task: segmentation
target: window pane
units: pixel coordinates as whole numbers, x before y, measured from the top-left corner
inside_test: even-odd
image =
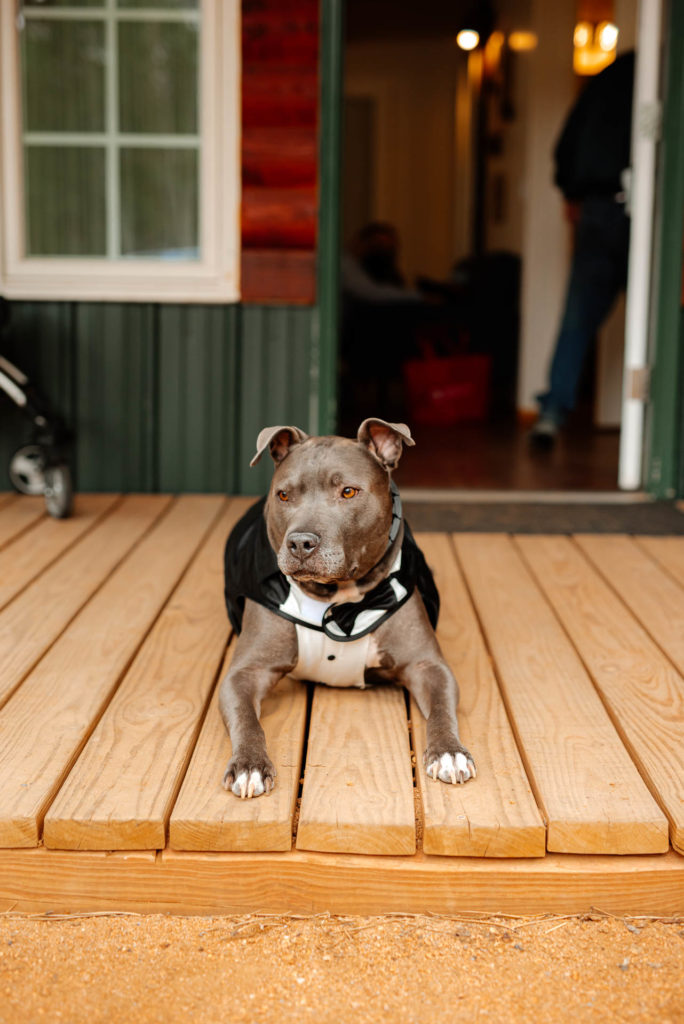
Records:
[[[105,82],[104,27],[101,22],[60,21],[27,19],[23,34],[23,57],[24,131],[101,131],[104,127],[104,92]]]
[[[105,172],[105,150],[97,147],[74,147],[30,146],[25,149],[26,186],[27,256],[102,256],[106,254]]]
[[[124,23],[119,23],[119,33],[120,131],[131,133],[197,133],[198,26],[194,23]]]
[[[118,7],[128,9],[134,8],[161,9],[175,10],[182,9],[196,10],[198,7],[198,0],[118,0]]]
[[[104,4],[105,0],[50,0],[49,7],[81,7],[102,8]],[[34,9],[38,9],[45,10],[47,4],[42,0],[34,1],[28,0],[23,4],[23,9],[28,12]]]
[[[122,254],[129,256],[196,259],[198,254],[198,155],[195,149],[160,149],[130,148],[121,150]]]

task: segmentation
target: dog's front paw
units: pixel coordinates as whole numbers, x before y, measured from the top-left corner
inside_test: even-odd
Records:
[[[234,756],[229,762],[223,777],[223,787],[242,799],[256,797],[273,790],[276,771],[273,765],[267,757],[253,758]]]
[[[435,780],[439,779],[445,783],[456,784],[462,784],[476,777],[476,771],[472,755],[463,747],[452,753],[448,752],[439,755],[426,752],[425,758],[428,776]]]

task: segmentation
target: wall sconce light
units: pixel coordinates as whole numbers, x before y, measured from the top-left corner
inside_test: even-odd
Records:
[[[573,36],[573,68],[576,74],[584,76],[597,74],[615,60],[619,29],[611,22],[605,21],[595,24],[588,21],[580,21],[576,25]]]
[[[533,51],[538,46],[538,37],[536,33],[528,30],[517,30],[511,32],[508,37],[508,45],[511,50],[517,52],[526,52]]]
[[[617,26],[610,22],[606,21],[599,23],[596,29],[596,36],[600,48],[605,52],[615,51],[616,49],[619,32]]]
[[[467,51],[473,50],[478,46],[480,37],[477,31],[470,29],[463,29],[456,35],[456,43],[462,50]]]

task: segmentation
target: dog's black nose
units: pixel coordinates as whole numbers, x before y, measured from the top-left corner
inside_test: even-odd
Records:
[[[292,532],[287,539],[287,546],[290,554],[301,561],[303,561],[312,555],[317,549],[320,543],[321,538],[317,535],[313,533],[301,532]]]

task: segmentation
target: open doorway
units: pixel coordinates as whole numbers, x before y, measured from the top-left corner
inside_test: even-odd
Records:
[[[634,46],[637,0],[561,0],[552,6],[537,0],[501,0],[497,4],[428,0],[419,6],[407,0],[347,0],[344,101],[342,235],[344,248],[341,347],[340,428],[353,433],[360,418],[372,414],[408,421],[421,452],[401,465],[396,476],[403,487],[554,490],[615,490],[617,481],[623,363],[624,299],[618,300],[585,363],[574,410],[554,447],[539,453],[527,437],[537,411],[536,395],[544,390],[564,300],[573,243],[573,226],[564,218],[562,194],[554,184],[553,150],[567,114],[588,80],[573,69],[573,39],[578,22],[617,24],[619,31],[615,54]],[[369,297],[355,274],[360,263],[387,292]],[[457,34],[466,27],[479,32],[479,44],[470,52],[456,45]]]

